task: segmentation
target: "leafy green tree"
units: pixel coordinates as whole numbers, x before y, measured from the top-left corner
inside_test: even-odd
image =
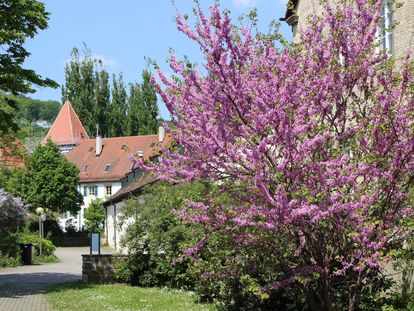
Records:
[[[108,136],[109,132],[111,118],[110,120],[109,115],[110,99],[109,76],[105,69],[101,69],[100,71],[95,72],[95,96],[94,111],[94,115],[95,127],[97,123],[100,129],[100,133],[104,136]]]
[[[145,120],[145,110],[144,103],[142,99],[141,89],[139,83],[131,83],[129,88],[128,107],[128,135],[132,136],[141,134],[144,132]]]
[[[148,70],[144,70],[142,74],[141,94],[145,110],[144,116],[145,118],[144,122],[145,126],[141,131],[140,134],[152,134],[157,133],[158,129],[158,122],[159,110],[157,102],[157,97],[155,88],[151,81],[152,76]]]
[[[103,227],[105,220],[105,214],[101,199],[96,199],[91,202],[87,208],[84,213],[85,225],[85,229],[89,232],[97,232],[102,233],[103,231]]]
[[[29,204],[32,211],[39,207],[47,208],[51,211],[60,213],[67,211],[74,213],[78,211],[83,201],[81,194],[77,190],[77,183],[79,179],[79,172],[75,165],[69,162],[65,157],[61,155],[56,145],[50,139],[45,146],[38,145],[32,154],[26,158],[25,167],[21,174],[15,177],[15,181],[16,187],[13,192],[19,194],[27,205]]]
[[[51,123],[54,121],[60,110],[61,106],[59,102],[50,100],[46,101],[39,100],[30,98],[25,96],[20,95],[18,96],[13,96],[13,98],[17,103],[16,118],[20,121],[25,121],[32,122],[38,120],[45,120]]]
[[[130,85],[130,94],[128,102],[129,106],[128,115],[129,135],[138,135],[155,134],[158,130],[158,120],[157,120],[159,112],[157,102],[157,98],[155,89],[151,81],[151,73],[145,69],[142,74],[142,84],[135,83]]]
[[[162,181],[144,187],[142,194],[136,198],[128,200],[122,211],[120,222],[121,227],[128,224],[121,245],[126,246],[131,253],[121,272],[121,277],[137,285],[150,286],[161,286],[184,287],[193,284],[187,273],[189,261],[179,259],[185,250],[200,237],[195,230],[195,226],[190,226],[182,221],[175,211],[182,209],[186,199],[199,200],[208,193],[209,187],[201,183],[178,184],[174,186]]]
[[[85,129],[90,136],[94,136],[96,124],[95,115],[95,95],[96,85],[95,68],[98,64],[97,60],[92,58],[91,53],[85,45],[81,54],[77,48],[73,48],[71,55],[71,61],[65,66],[65,84],[62,88],[62,102],[69,98]]]
[[[110,110],[109,116],[110,122],[108,134],[111,137],[115,137],[124,136],[128,135],[128,123],[126,118],[127,114],[128,102],[127,104],[128,97],[123,80],[123,76],[121,72],[117,79],[114,74],[112,80],[112,95],[110,107],[109,112]]]
[[[103,68],[102,61],[93,57],[85,44],[84,49],[80,54],[77,48],[73,49],[71,54],[72,58],[65,68],[65,84],[62,88],[62,101],[69,98],[85,129],[92,138],[96,135],[96,125],[99,124],[100,132],[103,136],[110,136],[110,132],[113,126],[111,126],[110,107],[111,103],[110,99],[111,95],[108,72]]]
[[[0,134],[7,133],[16,130],[17,126],[14,117],[14,110],[16,107],[16,102],[7,95],[13,94],[30,93],[34,93],[33,85],[52,87],[58,86],[53,80],[39,76],[34,70],[23,68],[24,61],[30,54],[23,46],[27,38],[33,38],[39,31],[47,28],[47,22],[49,14],[45,11],[45,7],[43,3],[33,0],[0,0],[0,44],[2,48],[0,58]]]

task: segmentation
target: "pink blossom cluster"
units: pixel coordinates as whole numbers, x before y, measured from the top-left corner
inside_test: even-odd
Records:
[[[400,225],[402,219],[413,214],[407,200],[414,178],[414,78],[410,56],[396,64],[377,49],[377,30],[380,24],[382,1],[356,0],[337,8],[325,3],[323,18],[314,15],[309,21],[309,26],[301,32],[300,43],[282,47],[270,36],[254,34],[249,27],[235,27],[226,13],[221,13],[218,6],[211,7],[209,17],[199,8],[197,12],[198,21],[193,28],[178,13],[177,28],[198,44],[206,58],[202,68],[191,67],[171,56],[170,64],[176,76],[171,78],[158,71],[157,89],[176,123],[168,132],[181,148],[179,152],[165,151],[158,165],[144,167],[156,171],[162,178],[174,183],[197,179],[212,182],[232,196],[234,203],[225,206],[215,205],[213,201],[189,202],[180,215],[184,220],[205,225],[206,231],[222,229],[237,235],[253,229],[270,236],[287,231],[298,244],[294,255],[302,257],[291,270],[316,266],[322,275],[337,276],[352,270],[363,275],[365,270],[381,267],[387,256],[386,249],[390,241],[397,242],[405,237]],[[204,245],[204,241],[186,254],[192,254]]]

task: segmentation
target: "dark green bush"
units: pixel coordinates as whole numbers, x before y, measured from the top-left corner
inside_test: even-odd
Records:
[[[128,226],[122,242],[123,246],[129,249],[129,258],[119,267],[118,274],[119,279],[129,282],[135,285],[150,286],[165,286],[181,288],[193,287],[194,282],[187,273],[189,261],[178,260],[183,253],[185,249],[195,244],[200,237],[192,226],[184,223],[177,215],[175,211],[181,208],[185,199],[196,200],[207,193],[208,187],[200,183],[185,184],[172,186],[165,182],[159,182],[144,188],[143,192],[139,198],[128,200],[124,208],[121,223],[133,219],[137,220]]]
[[[44,236],[47,237],[60,236],[64,233],[63,232],[57,220],[48,217],[43,223]],[[30,232],[38,232],[39,230],[39,226],[38,215],[33,215],[35,216],[31,217],[27,226]]]
[[[0,251],[0,267],[15,267],[21,265],[21,260],[19,255],[18,255],[14,257],[4,254],[3,255]]]
[[[32,233],[28,231],[23,231],[25,232],[20,233],[18,237],[18,242],[21,243],[32,243],[34,246],[35,250],[35,254],[38,255],[40,254],[40,238],[38,234],[36,233]],[[49,239],[44,238],[43,240],[42,238],[42,252],[43,256],[46,256],[53,255],[56,248],[53,244]]]

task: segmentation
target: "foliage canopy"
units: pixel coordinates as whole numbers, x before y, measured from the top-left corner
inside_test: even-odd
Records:
[[[309,308],[316,310],[348,309],[355,310],[363,306],[362,293],[369,292],[373,298],[380,289],[370,285],[379,284],[382,268],[388,259],[391,248],[400,246],[407,233],[401,225],[404,218],[414,213],[408,198],[413,185],[414,151],[414,65],[409,55],[396,66],[386,53],[378,49],[377,35],[384,1],[356,0],[342,2],[337,6],[322,0],[324,17],[310,16],[308,27],[302,30],[299,43],[280,48],[278,33],[255,34],[251,28],[233,26],[227,12],[222,13],[217,5],[212,7],[208,17],[199,6],[195,11],[198,17],[196,26],[192,28],[181,14],[177,15],[177,28],[199,45],[205,58],[203,71],[171,56],[170,65],[175,74],[171,79],[159,71],[159,92],[176,122],[176,128],[169,131],[182,148],[182,152],[166,154],[158,166],[146,167],[157,171],[163,178],[175,183],[196,180],[215,182],[232,197],[232,204],[224,206],[208,197],[201,202],[189,202],[181,217],[185,220],[204,227],[206,236],[189,253],[196,254],[209,245],[210,233],[220,231],[230,236],[237,258],[258,248],[267,253],[284,269],[276,269],[271,262],[260,269],[250,268],[243,279],[252,281],[258,293],[270,297],[279,292],[288,296],[301,295]],[[229,267],[222,274],[235,272]]]
[[[50,139],[45,146],[38,145],[32,154],[26,158],[25,167],[17,177],[15,181],[16,187],[15,192],[21,196],[25,203],[30,204],[30,209],[33,211],[38,207],[46,208],[53,212],[61,213],[67,211],[74,213],[78,211],[83,201],[81,194],[77,191],[77,183],[79,179],[79,172],[75,165],[74,165],[61,155],[56,145]]]
[[[49,87],[57,87],[58,85],[50,79],[40,77],[34,70],[23,68],[24,61],[30,54],[23,46],[27,38],[33,38],[39,31],[47,28],[48,13],[45,10],[44,3],[33,0],[0,0],[0,43],[2,50],[0,57],[0,134],[8,132],[17,128],[13,115],[16,104],[14,100],[8,97],[9,94],[22,94],[34,92],[33,85]]]

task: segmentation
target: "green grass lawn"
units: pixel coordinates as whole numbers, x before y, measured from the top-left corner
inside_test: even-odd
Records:
[[[134,287],[122,284],[109,284],[99,285],[85,284],[81,282],[71,282],[51,287],[47,293],[46,298],[53,310],[99,311],[132,310],[148,311],[157,310],[167,311],[216,310],[213,304],[200,304],[195,302],[196,296],[188,292],[156,288],[148,288]]]

